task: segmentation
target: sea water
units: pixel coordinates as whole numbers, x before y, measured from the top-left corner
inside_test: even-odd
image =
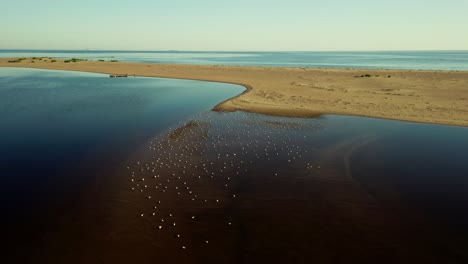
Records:
[[[78,58],[94,60],[113,60],[133,62],[162,63],[219,65],[266,66],[305,67],[340,68],[399,69],[428,70],[468,70],[468,51],[328,51],[316,52],[312,51],[294,52],[239,52],[179,51],[122,51],[64,50],[0,50],[0,57],[39,57],[43,56],[61,58]]]

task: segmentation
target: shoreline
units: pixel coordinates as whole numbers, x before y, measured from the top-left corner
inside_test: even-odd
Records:
[[[358,116],[424,123],[463,126],[468,126],[468,71],[418,70],[396,70],[300,68],[252,66],[185,65],[181,64],[165,64],[122,62],[79,61],[66,63],[60,59],[34,59],[29,58],[13,63],[9,62],[13,58],[0,58],[0,67],[27,68],[76,71],[108,74],[181,79],[227,83],[244,86],[246,90],[240,94],[216,105],[212,110],[219,111],[243,111],[285,117],[315,117],[326,114]]]

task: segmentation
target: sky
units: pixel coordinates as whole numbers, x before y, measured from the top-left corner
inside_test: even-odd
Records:
[[[216,51],[296,51],[408,50],[468,50],[468,0],[326,0],[165,0],[0,0],[0,49],[67,49],[132,50],[193,50]]]

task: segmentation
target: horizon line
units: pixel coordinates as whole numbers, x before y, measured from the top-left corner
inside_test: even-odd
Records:
[[[144,49],[140,50],[136,49],[131,49],[127,50],[123,49],[92,49],[88,48],[84,49],[26,49],[4,48],[0,48],[0,51],[85,51],[94,52],[98,51],[109,52],[107,51],[114,52],[234,52],[238,53],[243,52],[298,52],[399,52],[436,51],[468,51],[468,49],[411,49],[404,49],[398,50],[394,49],[382,50],[174,50],[170,49],[152,50],[148,50]]]

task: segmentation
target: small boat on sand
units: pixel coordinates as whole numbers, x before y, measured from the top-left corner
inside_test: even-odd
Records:
[[[110,74],[110,76],[108,77],[113,78],[119,78],[128,77],[128,74]]]

